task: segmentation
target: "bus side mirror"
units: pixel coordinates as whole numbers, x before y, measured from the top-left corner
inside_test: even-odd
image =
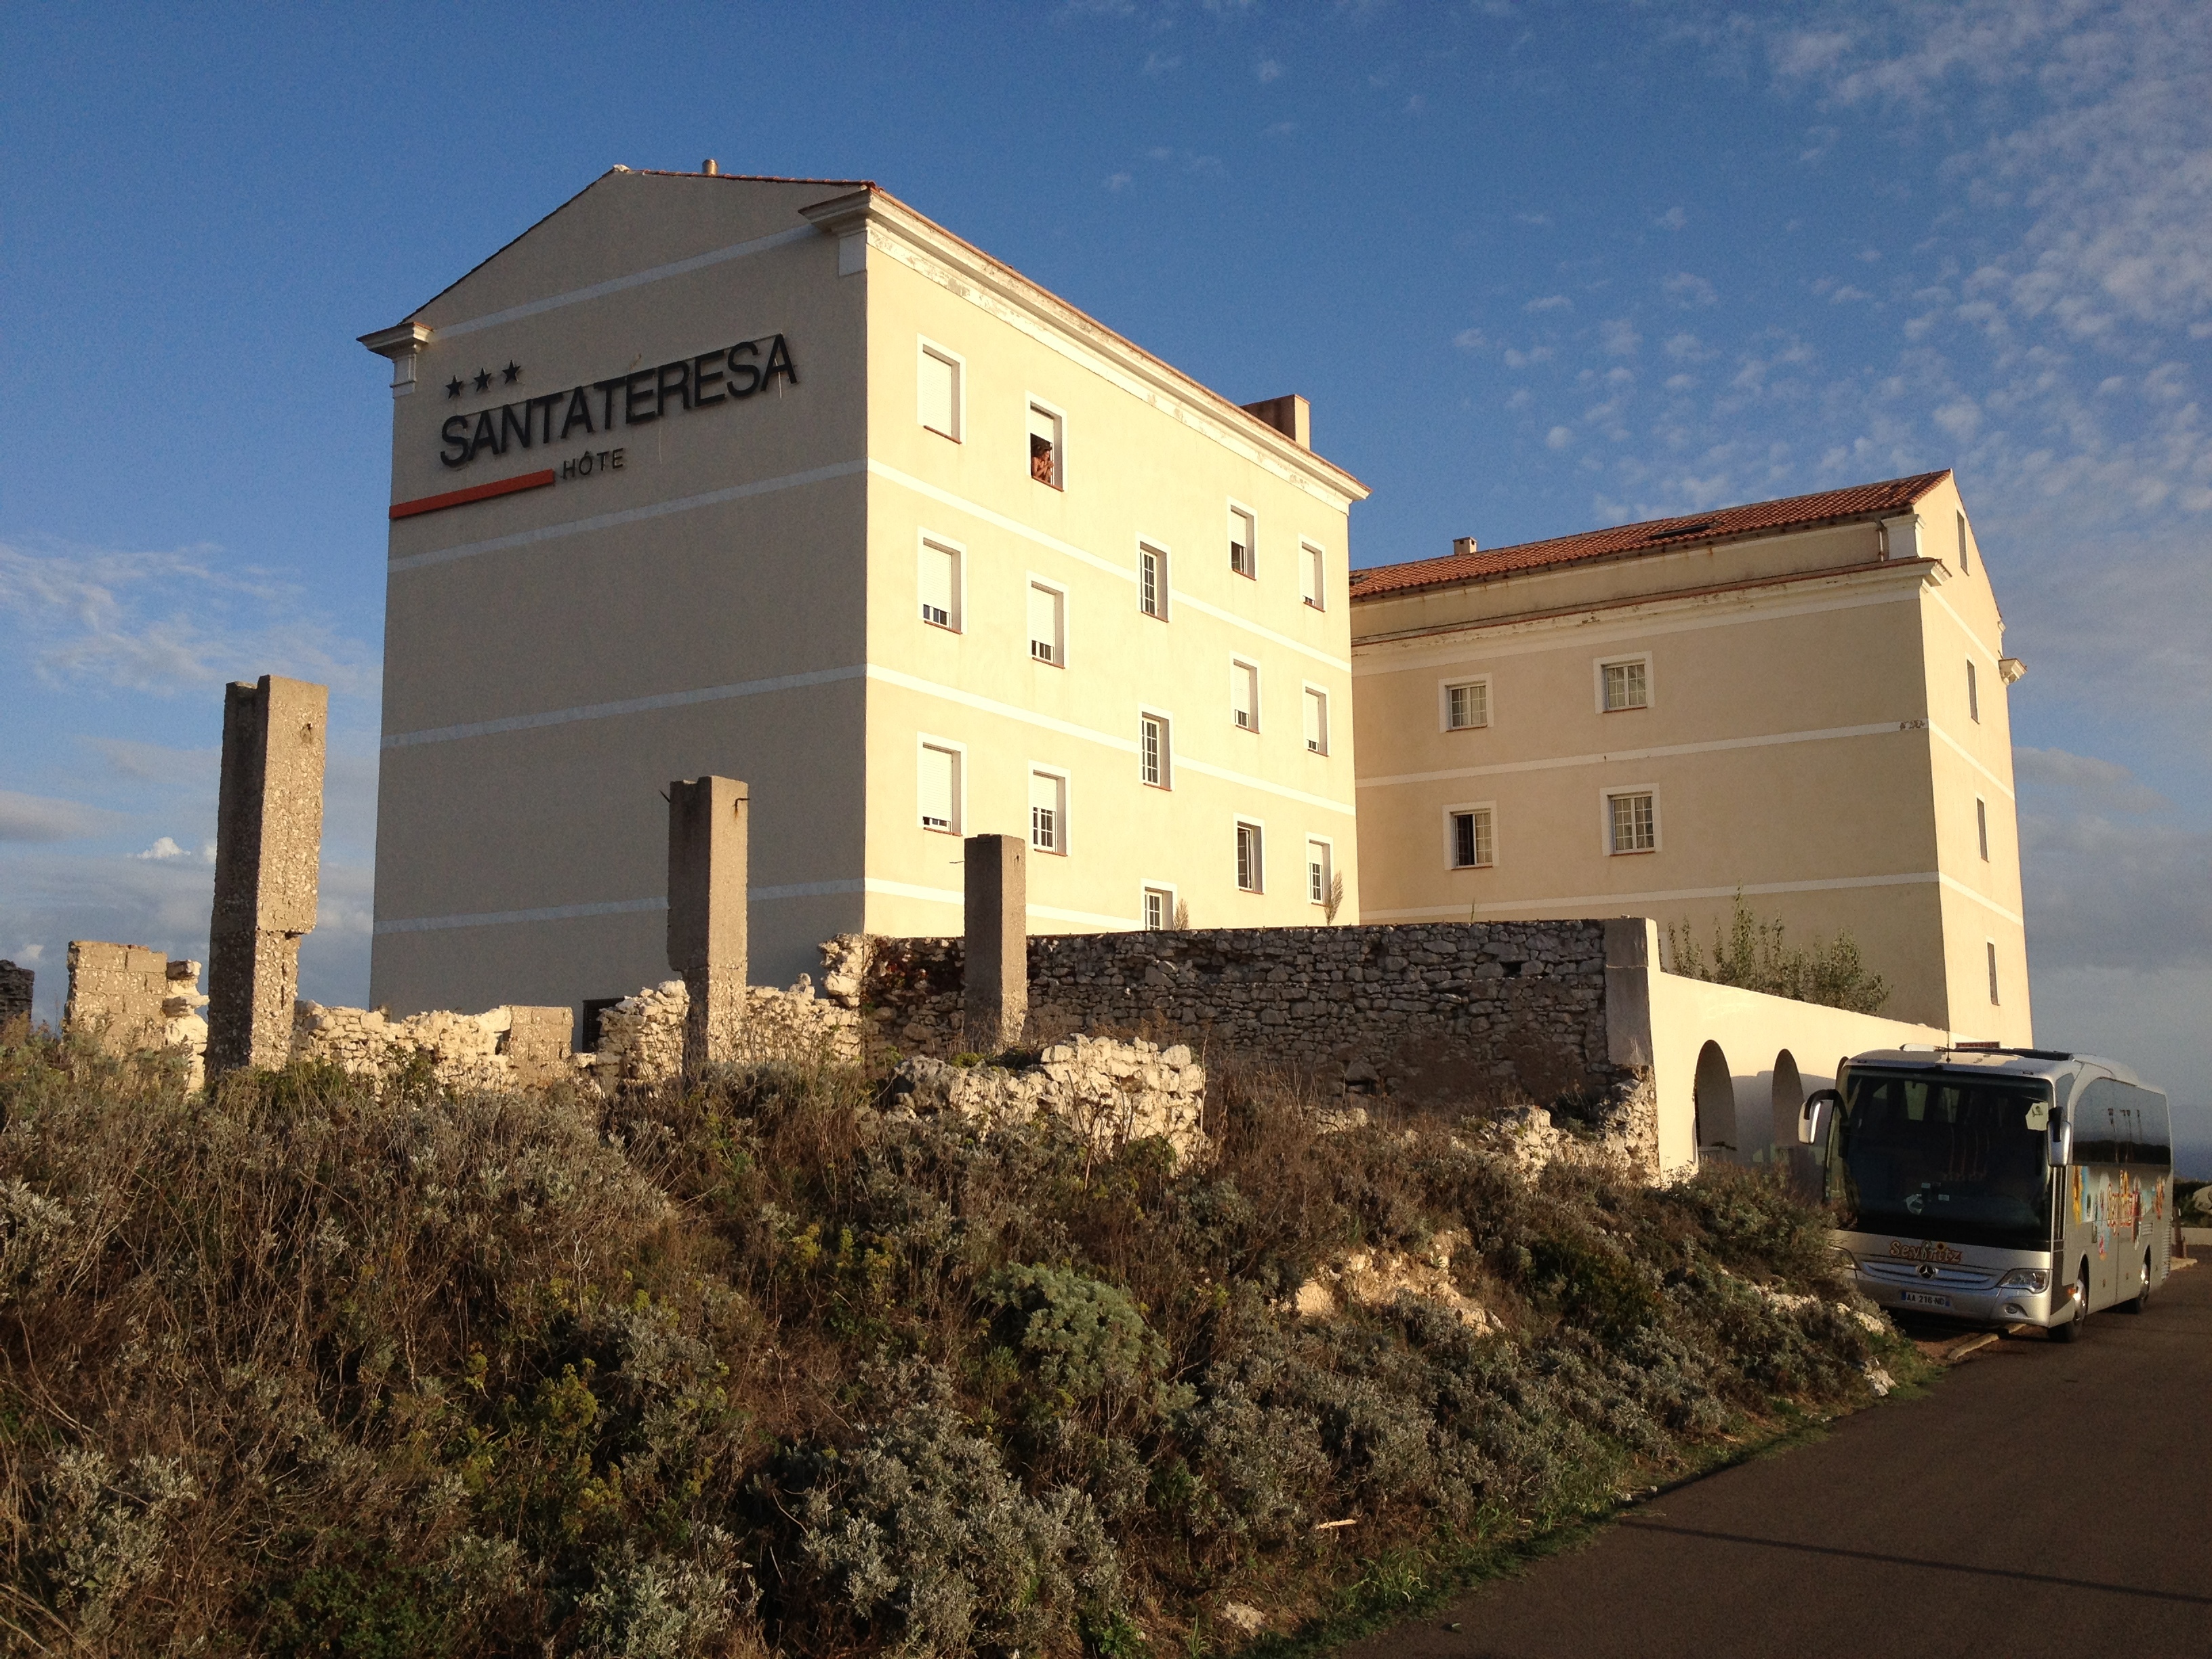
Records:
[[[2054,1112],[2048,1126],[2048,1161],[2053,1166],[2063,1166],[2072,1162],[2072,1140],[2070,1121],[2062,1113]]]
[[[1799,1135],[1802,1144],[1819,1146],[1825,1142],[1833,1111],[1841,1105],[1841,1097],[1838,1091],[1830,1088],[1817,1091],[1808,1097],[1801,1109],[1799,1121]]]

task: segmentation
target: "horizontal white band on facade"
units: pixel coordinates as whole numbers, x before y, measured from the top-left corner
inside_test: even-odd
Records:
[[[1359,789],[1376,788],[1649,760],[1801,743],[1882,735],[1921,730],[1917,723],[1891,722],[1822,729],[1496,763],[1474,767],[1358,779],[1356,785]]]
[[[610,702],[522,714],[383,736],[380,746],[388,750],[458,740],[805,689],[863,678],[867,672],[864,665],[855,665],[690,690],[657,694]]]
[[[2009,800],[2015,798],[2013,787],[1999,777],[1985,764],[1972,754],[1945,729],[1931,721],[1929,730],[1971,767],[1982,775],[1992,786]]]
[[[388,573],[399,574],[485,554],[646,520],[859,474],[866,470],[866,462],[854,459],[706,492],[446,548],[392,558],[387,562]]]
[[[590,902],[498,912],[379,921],[373,930],[378,935],[432,932],[463,928],[532,924],[592,917],[665,911],[668,906],[665,896],[638,899]],[[747,890],[748,903],[867,893],[963,906],[963,891],[870,878],[751,887]],[[1042,905],[1030,905],[1028,914],[1043,919],[1096,925],[1107,931],[1132,929],[1139,925],[1134,919]]]
[[[1448,919],[1538,908],[1553,912],[1572,909],[1571,920],[1620,916],[1623,906],[1703,899],[1731,898],[1737,894],[1756,896],[1938,884],[1950,881],[1936,871],[1887,875],[1684,889],[1632,893],[1553,896],[1535,896],[1517,901],[1384,910],[1362,909],[1362,922]]]
[[[1759,599],[1771,586],[1684,598],[1660,594],[1630,602],[1606,601],[1534,617],[1508,617],[1440,625],[1410,637],[1355,641],[1353,673],[1361,677],[1487,663],[1490,659],[1550,652],[1563,648],[1556,635],[1570,632],[1577,642],[1605,646],[1624,640],[1763,623],[1786,617],[1913,602],[1920,589],[1908,585],[1893,591],[1834,598]],[[1808,575],[1800,578],[1778,577],[1771,587],[1838,586],[1850,579]],[[1618,620],[1594,621],[1600,615],[1632,610],[1638,614]],[[1693,609],[1699,613],[1662,621],[1650,616]],[[1482,635],[1479,649],[1471,649],[1468,635]]]
[[[1942,883],[1944,887],[1966,897],[2017,927],[2025,927],[2022,916],[1978,891],[1966,884],[1947,872],[1942,875]]]
[[[374,922],[373,932],[379,936],[473,927],[506,926],[665,910],[665,896],[650,898],[577,903],[493,913],[471,913],[426,918],[380,919]]]
[[[1929,596],[1940,609],[1946,613],[1996,672],[2002,673],[2002,652],[1990,647],[1939,591],[1931,586],[1929,591]]]
[[[1123,563],[1099,556],[884,463],[872,459],[868,469],[873,475],[1007,532],[1133,585],[1138,580],[1133,560]],[[1351,672],[1350,662],[1200,599],[1171,585],[1169,591],[1170,613],[1177,606],[1188,607],[1346,672]]]
[[[432,327],[433,343],[660,281],[819,236],[821,233],[810,224],[711,251],[457,323]]]

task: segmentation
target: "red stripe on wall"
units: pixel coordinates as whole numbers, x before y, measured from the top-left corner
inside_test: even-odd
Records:
[[[394,520],[517,492],[552,485],[556,481],[556,472],[550,469],[461,489],[394,504],[389,508],[389,518]]]

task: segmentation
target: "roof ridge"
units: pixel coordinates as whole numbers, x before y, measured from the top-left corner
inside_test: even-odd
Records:
[[[1366,568],[1352,573],[1354,598],[1438,585],[1590,558],[1653,551],[1691,539],[1717,542],[1868,516],[1911,504],[1953,473],[1945,469],[1826,490],[1590,530],[1529,542]]]

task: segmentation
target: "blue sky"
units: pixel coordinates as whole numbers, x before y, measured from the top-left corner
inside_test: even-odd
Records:
[[[2212,438],[2203,408],[2212,324],[2212,8],[2183,4],[1436,5],[1150,4],[876,7],[7,9],[0,26],[0,952],[33,962],[51,1013],[69,936],[203,948],[222,682],[273,669],[331,684],[334,737],[323,918],[302,958],[310,995],[358,1001],[366,993],[389,403],[384,368],[353,337],[398,318],[613,164],[872,179],[1204,380],[1243,400],[1297,389],[1314,400],[1316,444],[1376,489],[1353,520],[1355,563],[1431,556],[1468,533],[1489,545],[1953,465],[2030,675],[2013,693],[2039,1038],[2129,1056],[2186,1099],[2212,1097]]]

